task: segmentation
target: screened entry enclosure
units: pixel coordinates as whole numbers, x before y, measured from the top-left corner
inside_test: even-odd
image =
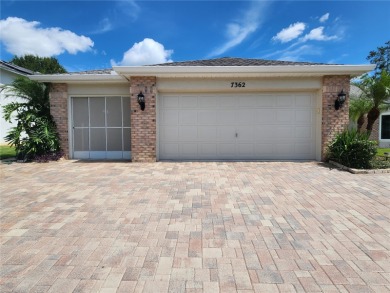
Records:
[[[130,97],[116,96],[114,97],[73,97],[71,101],[72,105],[72,127],[73,133],[72,137],[73,151],[73,159],[130,159],[130,148],[131,142],[130,133],[131,129],[130,124]]]

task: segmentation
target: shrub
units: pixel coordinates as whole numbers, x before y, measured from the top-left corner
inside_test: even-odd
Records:
[[[361,169],[370,168],[370,164],[371,160],[375,157],[376,153],[376,141],[369,141],[369,135],[366,133],[359,133],[357,130],[354,129],[350,130],[346,130],[338,134],[328,147],[328,158],[336,161],[348,167],[353,168]]]
[[[18,96],[23,99],[23,102],[11,102],[3,107],[5,120],[11,123],[13,118],[17,120],[17,125],[11,128],[5,139],[9,144],[15,147],[17,159],[25,161],[32,160],[36,157],[44,157],[60,151],[60,141],[55,122],[50,114],[49,91],[49,86],[24,78],[17,78],[12,84],[12,86],[3,86],[6,90],[6,97]]]

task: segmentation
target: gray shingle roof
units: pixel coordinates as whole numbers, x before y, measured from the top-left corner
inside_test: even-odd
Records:
[[[298,66],[303,65],[326,65],[323,63],[297,62],[272,60],[257,59],[237,58],[227,57],[222,58],[203,60],[186,61],[178,62],[173,62],[160,64],[150,65],[153,66],[283,66],[290,65],[288,66],[294,65]]]
[[[83,74],[87,75],[90,74],[97,74],[95,75],[102,74],[111,74],[113,70],[114,69],[108,68],[110,69],[104,69],[92,70],[76,72],[71,72],[67,74],[73,75],[71,74],[78,74],[76,75]]]
[[[34,72],[30,70],[16,65],[12,63],[1,60],[0,61],[0,67],[7,70],[11,71],[18,74],[25,75],[33,75],[34,73]]]

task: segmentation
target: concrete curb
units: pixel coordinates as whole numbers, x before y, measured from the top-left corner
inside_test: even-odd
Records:
[[[330,160],[329,163],[333,165],[342,170],[345,170],[351,173],[356,174],[381,174],[390,173],[390,169],[369,169],[371,170],[365,169],[356,169],[347,167],[339,163]]]

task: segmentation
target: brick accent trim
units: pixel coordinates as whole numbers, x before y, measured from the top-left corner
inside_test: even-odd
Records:
[[[144,77],[131,77],[131,87],[130,85],[131,101],[131,150],[132,162],[156,162],[156,94],[152,91],[155,89],[156,81],[156,77]],[[141,110],[137,100],[137,96],[141,90],[145,97],[145,107],[144,111]]]
[[[60,144],[61,148],[64,153],[64,157],[68,159],[69,157],[69,149],[68,126],[68,88],[67,84],[63,83],[55,83],[51,85],[50,92],[49,97],[50,95],[50,111],[52,115],[57,126],[57,130],[59,134],[60,138]]]
[[[322,97],[322,136],[321,157],[322,161],[326,159],[326,152],[328,144],[333,140],[337,133],[341,132],[348,126],[349,122],[349,102],[350,80],[350,76],[345,75],[341,76],[323,76]],[[342,89],[347,95],[346,101],[341,109],[335,110],[334,106],[337,96]]]

